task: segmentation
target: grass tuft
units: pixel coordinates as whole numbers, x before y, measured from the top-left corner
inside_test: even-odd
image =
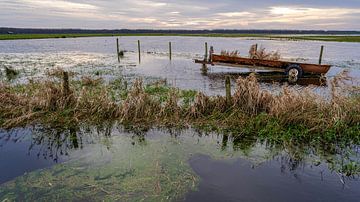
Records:
[[[0,128],[9,128],[34,124],[63,124],[90,122],[95,123],[101,123],[105,121],[116,121],[122,124],[143,128],[157,126],[166,126],[177,127],[192,126],[209,130],[222,131],[235,131],[240,134],[265,135],[273,139],[292,138],[314,142],[335,142],[348,141],[359,142],[358,132],[360,131],[360,98],[358,92],[343,83],[344,75],[340,75],[333,79],[330,98],[319,95],[306,88],[300,91],[284,86],[282,92],[275,94],[261,88],[254,75],[244,78],[238,78],[235,92],[232,96],[232,102],[227,104],[225,96],[208,96],[200,92],[175,89],[160,83],[144,86],[141,79],[135,80],[129,90],[126,82],[119,80],[110,84],[104,84],[101,80],[84,77],[79,81],[67,81],[63,71],[63,78],[61,82],[57,79],[53,80],[33,82],[16,86],[9,86],[4,84],[0,85]]]

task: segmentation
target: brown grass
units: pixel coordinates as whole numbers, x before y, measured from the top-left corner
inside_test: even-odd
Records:
[[[81,80],[82,84],[82,85],[87,86],[97,86],[103,82],[102,78],[99,78],[95,79],[88,76],[83,76]]]
[[[265,48],[261,47],[258,50],[256,44],[255,44],[251,46],[249,50],[249,57],[255,59],[272,60],[276,61],[281,59],[281,56],[279,52],[278,51],[272,52],[267,52]]]
[[[262,90],[254,75],[244,78],[239,78],[236,83],[236,90],[232,98],[232,104],[228,104],[224,96],[207,96],[199,92],[190,105],[182,105],[179,90],[171,89],[165,101],[160,101],[159,97],[145,92],[144,87],[141,80],[136,80],[125,98],[115,102],[110,88],[102,83],[94,82],[90,79],[83,79],[81,87],[76,89],[74,85],[70,85],[70,92],[64,93],[63,84],[55,81],[34,82],[20,88],[0,85],[0,120],[1,128],[9,128],[31,124],[41,124],[54,123],[59,124],[87,122],[100,122],[112,120],[127,124],[153,126],[175,126],[211,124],[219,128],[241,128],[247,126],[247,121],[262,114],[266,115],[267,119],[275,119],[281,126],[296,125],[305,126],[311,131],[320,133],[336,126],[339,122],[349,126],[354,126],[360,122],[360,96],[349,97],[343,93],[343,89],[340,84],[342,80],[340,75],[333,80],[332,95],[328,98],[322,97],[308,89],[298,91],[285,86],[280,94],[274,94],[266,90]]]
[[[237,51],[230,51],[232,52],[228,51],[222,50],[220,54],[223,56],[235,57],[239,57],[240,56],[240,52],[236,50]]]

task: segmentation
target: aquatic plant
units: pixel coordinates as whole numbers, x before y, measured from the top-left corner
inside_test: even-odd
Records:
[[[5,74],[5,75],[8,80],[12,80],[13,79],[17,76],[19,75],[19,71],[7,66],[4,66]]]

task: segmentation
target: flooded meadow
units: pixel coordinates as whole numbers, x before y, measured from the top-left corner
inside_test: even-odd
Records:
[[[155,127],[139,128],[129,125],[120,124],[110,120],[99,124],[77,123],[60,126],[33,124],[14,128],[0,129],[0,201],[221,201],[358,201],[360,193],[359,123],[353,123],[355,130],[346,134],[354,138],[347,142],[340,141],[330,144],[319,144],[318,135],[303,141],[290,137],[294,131],[302,131],[301,127],[294,127],[279,137],[276,130],[272,131],[274,136],[264,135],[267,131],[261,130],[252,135],[251,126],[238,130],[215,130],[187,125],[180,127]],[[236,79],[249,69],[220,66],[210,66],[204,71],[199,64],[195,64],[193,59],[203,59],[205,52],[204,45],[205,41],[218,52],[222,50],[238,50],[241,56],[247,56],[249,47],[256,43],[272,51],[279,51],[284,60],[312,63],[318,63],[320,45],[325,46],[323,63],[333,65],[332,69],[327,73],[325,82],[318,86],[317,81],[301,84],[293,84],[287,87],[295,91],[306,89],[325,97],[332,93],[331,80],[345,70],[349,76],[345,82],[358,88],[360,77],[360,43],[266,40],[251,38],[164,37],[120,37],[120,49],[125,52],[118,62],[115,37],[96,37],[89,38],[0,41],[0,81],[10,86],[14,86],[46,80],[50,72],[59,69],[70,72],[72,81],[79,81],[85,78],[99,79],[106,85],[132,85],[140,77],[145,84],[159,83],[188,92],[200,92],[207,96],[225,95],[224,79],[229,74],[232,79],[232,87],[236,86]],[[259,79],[260,88],[275,94],[281,94],[283,87],[289,85],[283,81]],[[141,54],[139,59],[136,40],[141,40]],[[172,59],[169,59],[168,42],[172,42]],[[256,127],[264,123],[254,117],[253,123]],[[9,76],[6,67],[15,70],[16,74]],[[305,132],[311,135],[311,130]]]

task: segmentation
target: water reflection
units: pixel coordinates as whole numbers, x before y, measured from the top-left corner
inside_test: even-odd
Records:
[[[324,87],[328,86],[328,82],[326,77],[316,76],[311,75],[300,78],[294,82],[289,81],[288,77],[283,74],[285,73],[277,72],[257,72],[255,73],[256,77],[260,83],[275,84],[280,84],[297,85],[306,87],[311,85],[315,86]],[[246,77],[253,73],[254,72],[242,72],[238,73],[234,72],[232,73],[213,73],[203,72],[203,75],[208,77],[211,80],[215,82],[218,81],[225,80],[225,76],[229,76],[234,80],[235,80],[240,77]]]
[[[348,167],[353,162],[359,163],[358,148],[354,146],[346,147],[322,145],[317,147],[304,143],[294,142],[276,142],[254,136],[229,133],[222,134],[208,133],[193,129],[182,130],[178,129],[138,129],[129,127],[125,128],[113,123],[108,123],[97,126],[77,125],[60,128],[46,128],[38,126],[32,128],[16,129],[9,131],[1,131],[0,140],[2,148],[15,147],[14,143],[27,142],[31,144],[20,146],[27,147],[28,155],[61,163],[54,166],[50,169],[31,172],[5,184],[0,189],[0,195],[9,196],[10,193],[16,193],[20,196],[43,197],[50,200],[49,196],[40,194],[54,192],[60,187],[66,187],[66,193],[71,190],[80,190],[70,196],[85,200],[92,196],[96,198],[105,196],[110,200],[116,199],[115,190],[123,187],[121,194],[124,200],[142,199],[144,193],[149,194],[150,199],[182,199],[190,189],[195,187],[198,181],[186,162],[190,159],[190,165],[202,179],[200,185],[200,194],[204,191],[203,182],[209,181],[214,184],[213,178],[203,174],[204,168],[209,172],[224,173],[224,179],[228,177],[222,169],[229,169],[230,173],[239,169],[255,178],[248,182],[249,187],[256,186],[252,183],[262,181],[265,186],[273,186],[272,182],[267,180],[281,174],[283,182],[289,183],[301,190],[306,188],[292,183],[293,178],[299,183],[319,183],[319,179],[332,181],[328,185],[333,191],[339,185],[346,189],[351,189],[355,193],[360,194],[356,189],[358,176],[354,167]],[[35,191],[27,192],[24,188],[31,185],[22,182],[31,180],[39,184],[50,183],[54,186],[42,186]],[[243,184],[235,177],[239,182],[233,180],[225,181],[217,185],[219,190],[225,189],[228,183]],[[10,167],[19,166],[16,160],[6,161]],[[286,189],[279,180],[275,185],[280,189]],[[229,162],[239,162],[247,168],[236,164],[230,166]],[[260,172],[265,172],[265,167],[267,179],[262,179]],[[58,190],[56,197],[63,198],[62,191]],[[8,171],[7,175],[13,175],[9,170],[0,170],[0,174]],[[209,156],[205,158],[196,158],[198,154]],[[4,162],[5,157],[0,155],[0,161]],[[138,186],[145,178],[144,186]],[[131,189],[136,189],[135,193],[129,194]],[[175,192],[179,185],[182,191]],[[235,192],[235,198],[239,196],[239,192]],[[83,186],[91,187],[92,192]],[[215,166],[205,168],[207,164]],[[324,191],[317,186],[319,192]],[[221,177],[220,173],[213,176]],[[210,190],[205,187],[205,193]],[[175,181],[180,184],[171,184]],[[258,175],[250,174],[254,172]],[[155,193],[153,189],[155,183]]]
[[[35,126],[31,128],[15,129],[8,131],[1,131],[0,136],[0,147],[7,147],[9,142],[15,143],[22,142],[29,142],[28,155],[35,155],[39,158],[50,159],[58,163],[61,156],[69,156],[71,152],[98,144],[104,145],[109,150],[113,149],[111,147],[114,134],[118,136],[124,133],[131,137],[130,145],[138,145],[146,147],[148,141],[152,139],[162,138],[161,134],[171,139],[175,140],[184,138],[191,139],[198,142],[202,139],[209,139],[216,142],[219,151],[226,151],[234,154],[238,152],[247,155],[254,151],[266,153],[270,153],[269,159],[277,158],[280,156],[281,161],[287,163],[290,170],[297,170],[302,163],[309,163],[308,160],[311,159],[317,164],[321,161],[322,162],[333,164],[332,167],[340,166],[341,167],[345,166],[346,160],[358,160],[359,150],[358,146],[322,145],[315,146],[309,144],[289,141],[283,142],[270,141],[264,137],[260,138],[250,135],[227,133],[221,134],[209,133],[194,129],[189,130],[175,129],[159,129],[124,127],[111,122],[96,126],[80,125],[72,125],[68,127],[49,127]]]

